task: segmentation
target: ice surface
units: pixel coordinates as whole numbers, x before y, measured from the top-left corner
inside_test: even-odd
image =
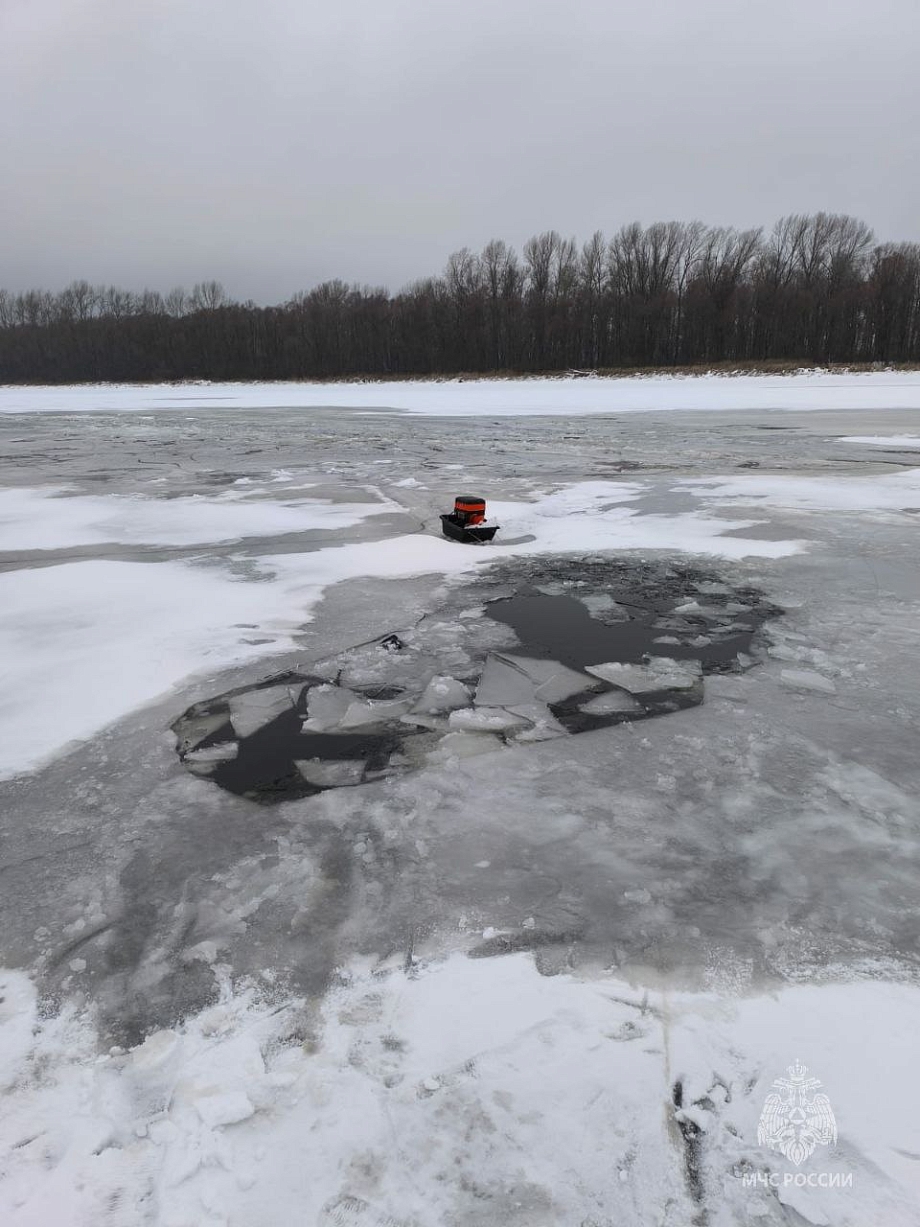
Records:
[[[728,479],[693,479],[686,487],[702,498],[743,504],[765,502],[772,506],[834,511],[885,510],[898,510],[920,504],[920,468],[865,478],[814,477],[779,475],[749,475],[732,477]]]
[[[639,487],[613,482],[575,483],[547,499],[502,505],[506,528],[529,539],[484,550],[466,549],[427,533],[393,537],[381,542],[351,542],[311,552],[264,555],[251,561],[244,579],[220,567],[157,561],[153,563],[90,561],[0,573],[0,654],[11,663],[7,691],[24,697],[0,709],[0,778],[33,767],[73,739],[90,736],[110,721],[151,700],[197,670],[214,669],[289,649],[327,587],[352,578],[392,578],[430,574],[460,575],[477,569],[484,561],[579,549],[678,549],[734,557],[780,557],[800,551],[796,541],[751,539],[722,535],[751,523],[698,514],[636,515],[616,503],[636,496]],[[58,720],[44,719],[48,701],[56,703]],[[66,701],[74,691],[90,696],[79,706]]]
[[[0,697],[0,778],[34,767],[74,739],[87,737],[118,717],[147,702],[195,672],[257,658],[292,645],[292,609],[281,612],[276,595],[263,585],[235,582],[219,571],[178,563],[116,563],[96,560],[0,573],[0,655],[5,679]],[[241,623],[258,623],[269,643],[253,644]]]
[[[844,436],[836,441],[840,442],[862,444],[877,446],[884,446],[899,449],[915,449],[920,448],[920,436],[912,435],[874,435],[860,435],[858,436]]]
[[[81,1227],[105,1220],[102,1208],[122,1203],[152,1205],[156,1227],[209,1220],[266,1227],[294,1218],[326,1227],[371,1227],[375,1224],[592,1223],[600,1205],[608,1222],[644,1221],[666,1201],[672,1227],[691,1227],[703,1212],[716,1225],[786,1222],[777,1200],[805,1209],[810,1222],[915,1227],[920,1130],[910,1069],[920,1020],[920,991],[914,986],[867,982],[731,996],[641,989],[607,972],[588,981],[565,974],[540,976],[527,953],[496,959],[453,959],[384,972],[354,960],[322,1002],[307,1042],[291,1033],[306,1019],[296,998],[261,999],[254,987],[227,992],[221,1005],[189,1018],[183,1029],[165,1033],[151,1060],[101,1050],[89,1009],[62,1018],[40,1014],[35,992],[21,973],[1,973],[0,1024],[20,1037],[8,1051],[6,1109],[0,1122],[0,1141],[9,1157],[0,1180],[0,1219],[28,1227]],[[842,1145],[822,1148],[801,1168],[756,1142],[759,1116],[773,1083],[797,1057],[820,1081],[837,1119]],[[702,1202],[687,1182],[678,1118],[699,1121]],[[796,1189],[795,1176],[805,1171],[853,1177],[844,1188],[827,1181]],[[777,1176],[778,1191],[741,1177],[757,1172]],[[519,1157],[524,1169],[509,1182],[508,1154]],[[672,1102],[677,1081],[685,1104],[680,1113]],[[367,1182],[367,1156],[375,1155],[373,1184]]]
[[[522,415],[539,414],[578,415],[659,411],[876,409],[917,408],[920,403],[920,376],[914,371],[832,374],[818,370],[786,375],[625,377],[581,379],[563,377],[493,380],[396,381],[349,383],[194,383],[161,385],[112,385],[64,387],[0,387],[0,413],[68,412],[147,412],[163,409],[239,410],[329,407],[402,411],[428,416]]]
[[[397,505],[379,498],[369,503],[334,504],[327,500],[304,499],[282,503],[267,499],[238,502],[202,497],[167,499],[118,495],[96,496],[80,495],[64,487],[0,490],[0,551],[52,550],[104,543],[186,545],[292,533],[350,528],[372,515],[398,510]]]
[[[4,478],[30,491],[75,481],[74,511],[109,488],[130,503],[196,499],[252,506],[301,482],[329,481],[347,507],[386,455],[428,487],[389,488],[419,527],[392,537],[382,516],[336,531],[318,552],[272,538],[178,563],[166,547],[124,546],[117,563],[51,538],[40,568],[19,551],[0,560],[0,757],[7,773],[52,757],[67,738],[87,738],[70,756],[1,786],[3,950],[23,971],[0,974],[0,1221],[22,1227],[216,1223],[337,1222],[344,1214],[414,1226],[642,1222],[665,1213],[670,1227],[784,1224],[793,1211],[840,1226],[916,1227],[920,1142],[911,1064],[920,1018],[916,977],[918,766],[916,500],[912,477],[892,481],[898,460],[827,442],[842,433],[916,434],[916,409],[885,410],[883,376],[761,384],[698,382],[695,412],[580,419],[575,440],[570,421],[479,418],[487,396],[469,384],[405,392],[438,411],[479,398],[471,419],[272,410],[262,387],[258,412],[209,411],[170,388],[122,393],[135,409],[150,395],[180,413],[4,418]],[[707,571],[698,604],[753,586],[789,611],[768,628],[783,654],[744,675],[706,676],[706,703],[674,715],[521,747],[534,725],[481,733],[422,731],[413,741],[415,773],[264,809],[176,769],[168,728],[182,706],[309,662],[479,600],[469,591],[493,560],[516,558],[520,576],[566,550],[591,552],[596,568],[628,559],[638,575],[685,560]],[[772,1082],[798,1056],[824,1081],[841,1135],[806,1167],[855,1175],[852,1189],[745,1188],[744,1173],[796,1174],[781,1155],[757,1146],[757,1121]],[[425,530],[454,494],[458,471],[501,508],[506,545],[467,551]],[[578,381],[556,380],[536,397],[663,406],[682,381]],[[444,617],[437,654],[387,653],[383,684],[408,656],[414,696],[433,675],[473,678],[473,661]],[[2,393],[62,407],[104,408],[109,388]],[[752,399],[776,391],[785,408],[876,401],[875,410],[777,415],[750,413]],[[701,1193],[690,1190],[685,1123],[698,1124]],[[837,696],[787,686],[782,669],[816,674]],[[763,487],[739,486],[735,464],[754,458]],[[374,645],[355,658],[354,677],[374,680]],[[191,751],[221,726],[190,722]],[[621,460],[638,464],[624,484],[614,475]]]

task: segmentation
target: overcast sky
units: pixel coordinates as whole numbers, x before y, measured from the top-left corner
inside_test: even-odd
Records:
[[[331,276],[392,287],[441,269],[450,251],[501,237],[519,246],[531,233],[550,228],[584,239],[598,227],[609,234],[626,222],[677,218],[746,226],[772,222],[784,212],[827,210],[861,215],[883,239],[920,239],[920,2],[914,0],[366,0],[0,0],[0,286],[59,288],[74,278],[162,289],[215,277],[235,296],[275,302]]]

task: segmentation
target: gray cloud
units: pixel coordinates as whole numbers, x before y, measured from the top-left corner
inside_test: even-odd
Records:
[[[825,209],[862,215],[882,238],[920,238],[920,90],[915,60],[920,38],[920,5],[906,0],[594,0],[340,0],[335,6],[308,0],[0,0],[0,257],[0,285],[58,287],[75,278],[161,288],[215,276],[236,296],[275,301],[330,276],[396,286],[440,268],[450,250],[498,236],[520,245],[530,233],[551,227],[582,237],[632,221],[675,217],[744,226],[771,222],[784,212]]]

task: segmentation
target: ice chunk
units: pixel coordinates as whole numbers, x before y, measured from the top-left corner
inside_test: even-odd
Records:
[[[365,766],[364,761],[350,760],[323,760],[316,758],[308,760],[295,760],[295,765],[305,781],[318,787],[339,787],[359,784],[363,778]]]
[[[697,684],[702,675],[701,662],[693,660],[679,661],[665,657],[651,657],[647,664],[628,664],[616,662],[587,666],[587,672],[636,695],[665,690],[690,690]]]
[[[721,675],[717,674],[706,678],[706,693],[707,697],[723,699],[739,702],[747,701],[751,695],[752,682],[750,678],[731,674]]]
[[[447,725],[445,717],[432,716],[422,713],[414,712],[410,712],[400,717],[401,723],[425,728],[436,731],[446,729]]]
[[[832,694],[836,694],[836,686],[831,680],[813,671],[798,669],[783,669],[780,678],[782,684],[793,689]]]
[[[462,731],[456,731],[447,734],[433,751],[428,754],[429,759],[441,760],[451,757],[467,758],[486,753],[492,753],[502,748],[502,742],[498,737],[488,733],[477,733]]]
[[[696,627],[684,618],[663,616],[655,620],[653,624],[654,628],[660,630],[668,632],[688,632],[695,631]]]
[[[227,723],[229,717],[225,711],[217,713],[189,717],[182,717],[175,727],[177,739],[177,748],[180,753],[194,749],[203,741],[215,733]]]
[[[394,700],[369,700],[352,702],[348,707],[339,725],[343,729],[398,719],[406,713],[412,700],[396,699]]]
[[[622,690],[613,690],[596,696],[580,706],[578,710],[590,715],[606,715],[624,713],[641,712],[643,708],[632,695]]]
[[[338,725],[345,715],[352,703],[361,701],[359,696],[352,690],[327,683],[309,688],[307,696],[307,718],[302,725],[305,731],[321,732]]]
[[[508,660],[491,654],[486,659],[474,699],[475,706],[495,707],[533,702],[535,689],[534,683],[527,673]]]
[[[449,725],[452,730],[475,732],[496,732],[518,727],[529,723],[524,717],[500,708],[480,707],[463,709],[452,712],[449,717]]]
[[[580,595],[576,598],[587,607],[592,616],[602,615],[605,621],[627,621],[630,616],[627,610],[620,605],[607,592],[594,594]]]
[[[211,763],[230,761],[237,758],[239,747],[237,741],[225,741],[191,751],[185,757],[185,762]]]
[[[238,737],[248,737],[286,711],[291,710],[293,705],[290,691],[286,684],[247,692],[230,698],[228,702],[231,722]]]
[[[508,709],[511,713],[524,717],[531,725],[516,735],[514,740],[524,742],[536,742],[568,735],[567,731],[555,718],[547,705],[542,703],[523,705]]]
[[[636,902],[642,904],[647,904],[651,902],[652,897],[649,891],[644,888],[639,888],[624,891],[624,898],[631,902]]]
[[[231,761],[237,757],[239,750],[239,744],[234,741],[226,741],[207,747],[197,749],[186,754],[183,759],[185,766],[197,775],[210,775],[219,763]]]
[[[776,659],[791,662],[801,659],[801,652],[785,644],[779,643],[768,646],[767,651],[770,656]]]
[[[203,1122],[212,1129],[238,1123],[251,1117],[255,1111],[253,1104],[243,1091],[225,1091],[200,1095],[194,1100],[196,1109]]]
[[[171,1064],[179,1053],[181,1041],[177,1032],[170,1030],[160,1030],[149,1035],[139,1046],[132,1050],[129,1059],[129,1065],[134,1072],[141,1074],[148,1074]]]
[[[583,673],[571,669],[557,661],[523,657],[512,655],[503,655],[500,659],[509,662],[528,676],[535,685],[534,696],[539,700],[545,703],[559,702],[577,693],[598,688],[597,681]]]
[[[470,701],[470,691],[463,683],[450,676],[435,675],[428,683],[412,710],[415,713],[421,713],[432,715],[468,706]]]

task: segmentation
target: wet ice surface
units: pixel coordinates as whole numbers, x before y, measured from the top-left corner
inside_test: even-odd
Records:
[[[143,1189],[163,1210],[152,1222],[279,1221],[266,1187],[295,1187],[307,1222],[529,1224],[647,1221],[667,1201],[671,1224],[690,1224],[699,1213],[674,1120],[673,1083],[684,1073],[684,1104],[710,1129],[703,1149],[704,1205],[712,1223],[744,1222],[754,1203],[736,1190],[731,1164],[778,1162],[755,1147],[757,1115],[771,1080],[799,1055],[828,1083],[844,1139],[833,1161],[858,1172],[867,1200],[795,1204],[804,1221],[912,1223],[897,1190],[917,1187],[912,1113],[891,1107],[908,1082],[920,915],[920,768],[915,751],[920,594],[913,478],[882,486],[913,463],[834,438],[916,435],[915,416],[902,412],[451,420],[264,411],[228,414],[194,413],[0,419],[6,487],[153,501],[201,498],[252,507],[255,536],[204,533],[160,541],[112,530],[109,541],[33,542],[0,555],[4,578],[60,574],[68,566],[141,567],[154,590],[185,565],[198,580],[155,611],[168,631],[116,656],[126,691],[203,612],[246,642],[254,655],[231,667],[196,640],[183,673],[137,699],[141,706],[36,771],[0,783],[1,961],[28,972],[41,996],[34,1018],[18,978],[5,983],[0,1004],[11,1100],[1,1126],[23,1202],[60,1192],[23,1222],[124,1224]],[[583,483],[626,482],[634,521],[658,524],[660,546],[622,552],[603,485],[583,502],[610,542],[567,558],[474,551],[466,572],[349,579],[306,601],[292,584],[284,633],[256,597],[271,586],[264,558],[321,581],[327,548],[421,540],[460,488],[575,522],[544,493]],[[5,684],[0,711],[12,730],[34,711],[36,735],[93,700],[92,677],[144,613],[142,597],[97,640],[75,640],[74,658],[90,654],[86,685],[55,691],[64,628],[91,618],[93,603],[52,605],[41,625],[22,617],[8,678],[25,658],[42,663],[30,692]],[[268,806],[219,786],[261,737],[271,753],[279,719],[299,738],[341,738],[338,755],[297,751],[305,795]],[[339,527],[290,532],[259,517],[258,506],[313,497],[352,509],[383,496],[401,506]],[[687,516],[725,520],[741,552],[725,559],[685,552]],[[677,711],[642,720],[659,658],[682,664],[702,652],[702,682],[663,665]],[[406,693],[418,723],[365,778],[377,713],[402,726]],[[65,1067],[33,1086],[53,1038],[74,1063],[73,1100],[61,1101]],[[204,701],[183,765],[176,754],[175,717]],[[753,1207],[768,1225],[797,1221],[771,1193]],[[749,641],[749,611],[756,599],[781,610]],[[657,591],[653,628],[636,602],[669,575],[680,591]],[[579,625],[562,647],[553,637],[560,600]],[[393,1155],[393,1129],[413,1140],[410,1162]],[[290,1110],[296,1125],[287,1146],[271,1132]],[[149,1042],[105,1061],[86,1091],[100,1051]],[[558,1154],[546,1141],[562,1133],[583,1140]],[[565,727],[569,701],[594,728]],[[509,1153],[525,1156],[519,1181],[508,1184]],[[393,630],[407,647],[386,652],[378,641]],[[426,1137],[440,1138],[444,1159],[430,1158]],[[798,553],[755,552],[797,540]],[[93,1023],[77,1035],[70,1010]]]

